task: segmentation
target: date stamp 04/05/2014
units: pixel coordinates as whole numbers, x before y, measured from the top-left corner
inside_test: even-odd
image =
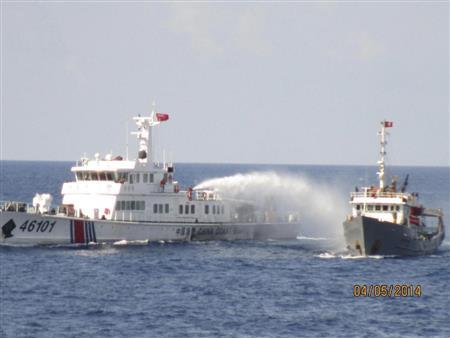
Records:
[[[411,297],[422,297],[422,286],[419,284],[415,285],[409,284],[353,284],[353,297],[375,297],[388,298]]]

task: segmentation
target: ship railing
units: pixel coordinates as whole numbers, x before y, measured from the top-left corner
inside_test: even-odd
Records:
[[[443,213],[442,209],[432,208],[425,208],[423,212],[422,211],[422,215],[426,217],[426,216],[433,217],[443,217]]]
[[[0,211],[17,212],[24,212],[32,214],[40,213],[32,204],[20,201],[0,201]],[[56,210],[59,209],[55,206],[52,205],[48,207],[48,211],[43,212],[43,214],[48,214],[52,215],[56,214]]]
[[[34,212],[35,208],[29,204],[25,202],[17,201],[0,201],[0,209],[1,211],[20,212]]]
[[[125,221],[130,222],[135,220],[136,218],[137,217],[133,217],[133,212],[131,211],[114,211],[112,215],[111,219],[115,221]]]
[[[213,191],[207,190],[195,190],[194,189],[192,198],[193,200],[202,201],[213,201],[220,200],[220,197],[218,193]]]
[[[366,190],[368,191],[356,192],[352,192],[351,195],[352,198],[358,198],[365,197],[363,198],[369,197],[374,198],[372,197],[383,198],[400,198],[407,197],[407,195],[403,193],[399,192],[384,192],[376,190]]]

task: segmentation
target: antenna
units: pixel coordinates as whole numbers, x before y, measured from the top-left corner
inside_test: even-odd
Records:
[[[402,186],[401,191],[403,194],[406,190],[408,183],[409,174],[407,174],[404,181],[403,185]]]
[[[382,121],[381,122],[381,130],[378,134],[380,135],[380,153],[381,157],[379,161],[378,162],[379,166],[379,170],[377,173],[379,177],[379,185],[381,191],[385,188],[385,157],[386,153],[385,148],[387,141],[386,137],[390,134],[386,132],[386,128],[394,127],[393,126],[393,122],[384,120]]]
[[[128,162],[129,158],[129,151],[128,136],[129,138],[128,133],[129,135],[128,128],[128,122],[126,122],[126,159]]]

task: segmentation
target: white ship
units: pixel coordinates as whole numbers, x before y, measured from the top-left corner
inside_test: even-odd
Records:
[[[412,256],[429,254],[437,250],[444,237],[443,215],[441,210],[426,208],[418,202],[418,193],[406,193],[408,175],[403,185],[398,191],[395,178],[390,185],[385,185],[385,147],[387,143],[386,138],[386,128],[394,127],[391,121],[382,121],[380,134],[381,158],[378,162],[379,166],[378,176],[379,180],[379,186],[364,187],[352,193],[350,201],[352,212],[343,223],[344,229],[344,234],[348,249],[353,253],[359,255],[387,255]]]
[[[250,201],[241,201],[222,198],[217,191],[207,189],[203,190],[191,189],[182,191],[174,176],[175,170],[172,164],[154,162],[152,147],[152,128],[169,119],[168,114],[157,113],[154,108],[148,117],[137,116],[133,118],[138,128],[136,134],[139,145],[137,160],[125,160],[119,156],[106,155],[103,159],[97,153],[94,159],[82,158],[71,170],[74,175],[74,181],[62,184],[62,205],[56,208],[51,206],[52,197],[48,194],[36,195],[32,205],[21,202],[2,202],[0,206],[0,222],[1,230],[0,243],[23,244],[69,244],[108,243],[120,241],[170,241],[296,238],[298,231],[298,222],[294,215],[277,216],[270,205],[263,209],[255,205]]]

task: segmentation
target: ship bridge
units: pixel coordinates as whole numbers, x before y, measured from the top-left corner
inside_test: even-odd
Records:
[[[110,218],[116,208],[118,199],[134,202],[139,200],[138,205],[142,205],[141,201],[145,200],[146,196],[163,193],[179,193],[179,183],[174,180],[174,168],[172,164],[160,163],[153,163],[151,128],[168,119],[168,114],[158,113],[153,109],[150,116],[144,117],[138,116],[133,118],[139,131],[131,133],[137,136],[139,148],[136,160],[125,160],[120,156],[113,157],[110,153],[103,158],[96,152],[94,159],[83,157],[71,170],[74,174],[74,181],[64,183],[62,188],[63,204],[69,206],[77,216],[86,216],[92,218]]]

